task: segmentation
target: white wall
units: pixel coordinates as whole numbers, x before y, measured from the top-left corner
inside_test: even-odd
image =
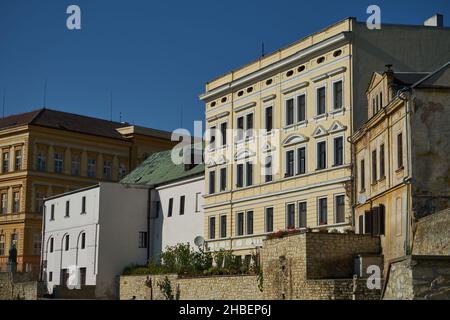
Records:
[[[195,249],[194,240],[195,236],[203,236],[204,230],[203,196],[204,194],[204,175],[188,179],[179,182],[161,186],[156,189],[156,199],[151,201],[160,201],[159,217],[152,222],[152,254],[154,258],[157,258],[162,250],[168,246],[172,246],[181,243],[190,243]],[[185,208],[184,215],[180,215],[180,197],[185,195]],[[169,199],[173,197],[173,209],[172,216],[168,218]],[[198,207],[199,212],[196,212],[196,195],[200,193]]]

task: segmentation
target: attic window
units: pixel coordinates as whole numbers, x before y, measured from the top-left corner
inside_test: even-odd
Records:
[[[249,87],[248,89],[247,87],[247,93],[249,93],[253,92],[253,87]]]
[[[305,66],[304,65],[300,66],[297,70],[299,72],[301,72],[305,70]]]
[[[216,102],[215,101],[210,104],[211,107],[215,107],[216,106]]]
[[[245,93],[244,92],[242,89],[241,91],[239,91],[237,95],[240,97],[241,96]]]
[[[274,82],[273,81],[272,79],[268,79],[266,82],[266,85],[270,85]]]
[[[317,59],[317,63],[320,64],[324,62],[325,61],[325,57],[321,57]]]
[[[223,97],[221,100],[222,103],[225,103],[227,101],[227,97]]]
[[[287,77],[291,77],[294,73],[294,72],[295,71],[291,70],[287,72],[286,75]]]
[[[341,55],[342,54],[342,50],[336,50],[333,54],[334,57],[337,57]]]

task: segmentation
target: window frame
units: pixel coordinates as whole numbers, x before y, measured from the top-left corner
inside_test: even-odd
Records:
[[[296,203],[294,202],[290,202],[285,204],[285,223],[286,229],[290,230],[291,229],[295,229],[296,227]],[[290,220],[290,216],[291,212],[289,212],[289,207],[292,206],[293,206],[293,210],[292,212],[293,216],[292,220],[293,222],[293,226],[290,226],[289,224]]]
[[[328,225],[328,197],[326,196],[322,196],[324,197],[318,197],[317,200],[317,225],[319,226]],[[322,200],[325,200],[326,215],[326,219],[325,223],[321,223],[322,209],[321,204],[322,206]]]
[[[298,226],[300,228],[307,228],[308,224],[308,203],[306,199],[305,200],[301,200],[297,202],[297,208]],[[301,205],[302,205],[305,204],[305,224],[306,225],[302,226]]]
[[[221,216],[220,214],[219,221],[220,221],[219,236],[222,240],[223,239],[227,238],[227,216],[226,214],[222,214]],[[223,223],[225,220],[225,225],[223,225]]]
[[[181,216],[185,214],[185,211],[186,199],[185,195],[181,195],[180,197],[179,208],[179,215]]]
[[[264,208],[264,227],[265,233],[270,233],[274,231],[274,208],[273,206],[269,206]],[[268,224],[268,210],[271,209],[271,228],[269,231]]]
[[[328,164],[327,162],[328,158],[327,154],[328,148],[327,140],[326,139],[316,140],[316,171],[328,169]],[[321,159],[319,153],[319,145],[321,144],[323,143],[325,147],[324,148],[325,159],[324,160],[324,166],[323,168],[318,164],[321,164]]]
[[[315,87],[315,95],[316,95],[315,99],[315,103],[316,117],[322,117],[327,115],[327,84],[325,84]],[[325,93],[324,102],[324,109],[323,113],[319,113],[319,109],[320,105],[319,100],[320,96],[319,95],[319,90],[322,90],[320,89],[324,89],[324,95]]]
[[[216,239],[216,217],[214,216],[210,216],[208,219],[208,236],[210,240],[212,240]]]
[[[344,107],[344,79],[343,77],[339,77],[341,78],[334,79],[331,84],[332,90],[332,110],[334,111],[338,111],[343,109]],[[335,87],[337,83],[341,82],[341,106],[340,108],[336,108],[335,101],[336,96]]]
[[[172,217],[173,215],[173,210],[174,198],[169,198],[168,207],[168,218]]]
[[[345,223],[345,194],[341,193],[343,194],[335,194],[334,197],[334,220],[335,224],[344,223]],[[343,210],[343,221],[339,222],[338,219],[338,198],[339,198],[342,197],[343,199],[343,204],[342,202]]]
[[[335,135],[337,136],[333,136],[333,166],[336,167],[341,166],[345,164],[345,139],[344,135]],[[341,150],[341,163],[337,163],[336,159],[338,155],[336,147],[336,141],[339,139],[341,139],[342,143]]]
[[[245,211],[239,211],[241,212],[236,212],[236,231],[235,229],[236,236],[244,236],[245,234]],[[242,221],[242,224],[239,223]]]
[[[225,192],[227,189],[227,167],[223,167],[219,169],[219,191],[221,192]]]

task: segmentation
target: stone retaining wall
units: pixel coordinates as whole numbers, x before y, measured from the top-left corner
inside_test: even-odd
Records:
[[[3,272],[5,273],[0,273],[0,300],[36,300],[38,296],[38,282],[34,281],[30,281],[31,277],[31,274],[24,273],[12,274],[8,272]]]
[[[450,207],[449,209],[430,215],[419,220],[416,225],[416,231],[414,236],[413,251],[413,255],[450,255]]]

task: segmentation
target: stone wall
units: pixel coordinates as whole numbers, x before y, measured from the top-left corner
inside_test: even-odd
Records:
[[[0,300],[14,300],[18,299],[23,300],[36,300],[38,296],[38,282],[30,280],[31,274],[23,273],[25,274],[12,274],[8,272],[0,273]]]
[[[424,300],[439,299],[450,299],[450,256],[408,256],[391,263],[389,276],[383,298],[387,300],[394,299],[399,300],[426,299]]]
[[[413,255],[450,255],[450,208],[428,216],[421,219],[417,222],[413,245]]]

